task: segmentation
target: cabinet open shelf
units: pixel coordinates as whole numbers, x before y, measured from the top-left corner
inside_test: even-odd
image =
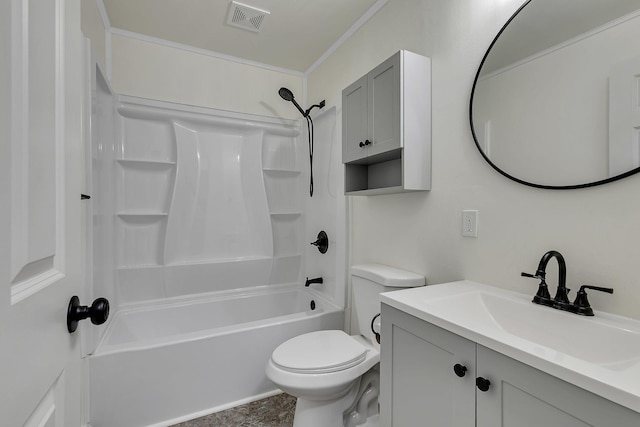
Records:
[[[369,195],[380,194],[403,191],[403,168],[402,149],[397,149],[388,152],[358,160],[345,164],[345,193],[349,195]]]

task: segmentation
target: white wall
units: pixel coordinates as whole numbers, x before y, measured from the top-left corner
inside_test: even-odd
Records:
[[[307,143],[307,128],[305,123],[301,127],[300,149],[303,153],[300,165],[304,178],[303,183],[304,209],[303,256],[304,264],[303,275],[311,278],[321,276],[324,281],[323,285],[314,285],[312,288],[330,299],[340,306],[346,306],[347,257],[345,229],[345,197],[343,193],[344,183],[340,159],[342,151],[337,129],[339,119],[334,108],[326,108],[320,112],[314,108],[313,116],[315,134],[314,141],[313,175],[314,187],[313,197],[309,197],[309,163]],[[327,252],[323,254],[308,243],[316,240],[318,234],[322,229],[328,234],[329,246]],[[320,102],[320,98],[311,102]]]
[[[101,69],[106,73],[108,60],[107,47],[108,34],[105,31],[105,24],[103,21],[98,7],[97,0],[83,0],[81,3],[81,26],[84,36],[90,40],[91,44],[91,48]]]
[[[297,76],[230,61],[185,50],[114,34],[111,39],[112,47],[112,84],[117,93],[133,96],[258,115],[294,119],[300,119],[299,114],[292,105],[279,97],[278,92],[279,87],[287,87],[302,100],[303,78]]]
[[[568,262],[568,285],[575,290],[581,282],[615,287],[615,295],[592,295],[591,302],[597,308],[640,318],[640,292],[633,263],[639,256],[640,223],[635,220],[640,203],[634,195],[640,183],[638,176],[597,188],[558,192],[528,188],[510,181],[494,172],[483,160],[473,144],[468,123],[468,101],[474,74],[486,48],[503,23],[519,5],[520,0],[391,0],[374,17],[309,76],[307,86],[308,100],[326,99],[328,106],[337,105],[337,136],[341,135],[340,93],[343,88],[398,50],[406,49],[432,57],[433,115],[433,190],[429,192],[356,198],[351,198],[351,264],[372,261],[383,262],[425,274],[430,284],[466,278],[531,293],[535,291],[536,283],[519,276],[520,271],[533,271],[541,255],[548,249],[561,250]],[[238,74],[235,65],[213,58],[113,35],[113,86],[118,93],[264,115],[296,118],[296,110],[276,96],[277,87],[287,86],[297,94],[302,94],[302,78],[245,66]],[[479,239],[462,238],[460,234],[461,209],[479,209]],[[340,158],[330,159],[338,169]]]
[[[568,286],[574,295],[579,284],[588,283],[616,288],[613,295],[592,293],[590,300],[595,308],[640,318],[640,286],[636,264],[640,256],[640,223],[637,219],[640,208],[640,200],[636,195],[640,186],[640,175],[596,188],[567,191],[555,191],[534,189],[510,181],[493,171],[484,161],[473,144],[468,121],[468,102],[474,75],[485,50],[499,29],[521,2],[517,0],[392,0],[308,78],[308,99],[327,99],[328,105],[336,105],[340,124],[340,93],[343,88],[399,49],[406,49],[432,57],[432,137],[433,151],[432,188],[431,192],[351,198],[351,264],[376,261],[424,274],[430,285],[465,278],[533,294],[538,286],[536,281],[520,277],[520,271],[534,272],[541,255],[549,249],[560,250],[567,262]],[[479,209],[479,230],[477,239],[461,237],[461,213],[463,209]],[[549,270],[549,282],[554,292],[555,278],[553,265]]]

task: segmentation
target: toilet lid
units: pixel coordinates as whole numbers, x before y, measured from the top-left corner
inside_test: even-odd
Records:
[[[292,372],[311,374],[337,372],[354,366],[362,362],[366,356],[367,348],[342,331],[336,330],[326,330],[304,334],[293,338],[280,345],[272,354],[271,358],[273,363],[280,368]]]

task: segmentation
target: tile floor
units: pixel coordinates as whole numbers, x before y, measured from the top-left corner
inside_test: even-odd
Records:
[[[175,425],[172,427],[292,427],[296,401],[295,397],[283,393],[278,395],[223,411],[200,418]]]

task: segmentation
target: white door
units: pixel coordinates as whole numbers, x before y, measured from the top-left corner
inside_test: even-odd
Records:
[[[615,176],[640,166],[640,56],[613,66],[610,76],[609,87],[610,106],[609,111],[610,116],[609,125],[609,176]]]
[[[80,253],[81,235],[82,127],[82,52],[80,24],[80,0],[3,0],[0,4],[0,409],[0,425],[8,427],[30,426],[75,427],[82,424],[81,362],[77,334],[68,334],[66,323],[67,306],[72,295],[81,294],[81,273]]]

